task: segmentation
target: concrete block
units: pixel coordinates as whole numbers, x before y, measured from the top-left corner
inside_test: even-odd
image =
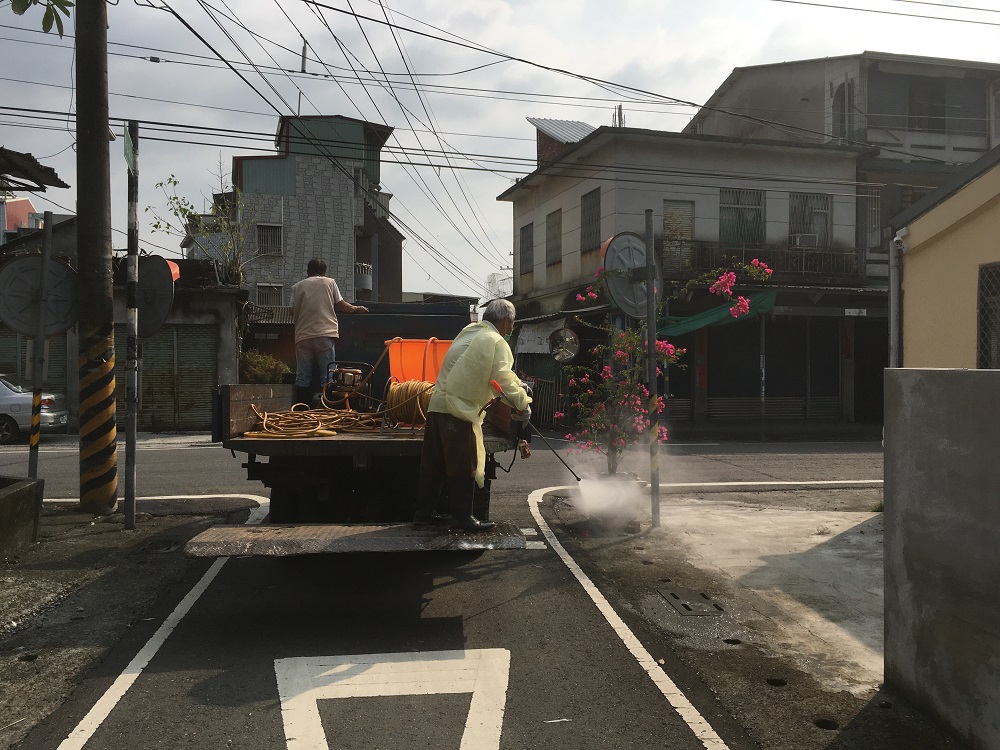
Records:
[[[44,480],[4,476],[0,476],[0,556],[12,555],[38,539],[43,493]]]
[[[976,750],[1000,748],[1000,599],[996,584],[1000,576],[1000,557],[996,554],[1000,512],[1000,463],[997,459],[997,426],[1000,422],[1000,370],[929,370],[885,370],[885,514],[884,521],[885,607],[885,680],[944,722]]]

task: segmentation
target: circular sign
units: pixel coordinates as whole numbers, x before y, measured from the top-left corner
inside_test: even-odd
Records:
[[[646,309],[646,281],[644,276],[640,277],[635,276],[637,271],[641,273],[645,269],[647,248],[644,239],[635,233],[624,232],[615,236],[607,243],[604,253],[604,268],[607,273],[606,280],[609,294],[616,305],[629,316],[635,318],[645,318],[647,314]],[[656,283],[654,292],[656,303],[659,299],[660,283]],[[654,279],[659,279],[659,270],[654,266]]]
[[[552,332],[549,337],[549,351],[552,357],[558,362],[568,362],[574,359],[578,355],[580,344],[578,336],[571,329],[563,328]]]
[[[137,335],[142,338],[148,338],[157,332],[162,326],[170,312],[173,300],[174,284],[172,271],[166,259],[161,256],[149,255],[138,258],[138,275],[136,304],[137,308],[138,326]]]
[[[32,337],[37,335],[39,305],[38,301],[42,259],[40,255],[23,255],[7,261],[0,268],[0,320],[19,333]],[[76,300],[76,272],[65,262],[58,259],[49,259],[47,270],[45,306],[45,336],[48,337],[65,331],[74,325],[77,319]]]

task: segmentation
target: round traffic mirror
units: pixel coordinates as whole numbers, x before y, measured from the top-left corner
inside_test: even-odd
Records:
[[[572,360],[578,355],[580,345],[578,336],[571,330],[567,328],[563,328],[552,332],[549,337],[549,352],[558,363],[567,362]]]

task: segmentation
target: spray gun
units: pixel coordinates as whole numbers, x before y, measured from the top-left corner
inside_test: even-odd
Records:
[[[536,434],[540,437],[549,449],[578,482],[582,482],[581,477],[576,474],[544,436],[535,428],[531,424],[530,420],[524,418],[523,423]],[[497,392],[497,396],[492,399],[481,411],[485,410],[503,398],[502,386],[495,380],[491,380],[490,385],[493,390]]]

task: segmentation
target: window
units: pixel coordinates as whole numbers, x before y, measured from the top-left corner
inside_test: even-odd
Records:
[[[561,245],[562,233],[561,208],[549,214],[546,218],[546,265],[549,266],[561,263],[562,257],[562,249]]]
[[[519,255],[520,260],[519,265],[520,275],[532,273],[533,269],[533,252],[534,240],[533,223],[529,223],[521,228],[520,232]]]
[[[660,261],[663,271],[678,271],[691,267],[693,230],[694,202],[688,201],[663,200],[663,243]]]
[[[908,109],[909,117],[909,129],[919,131],[944,133],[945,129],[946,103],[945,79],[921,77],[910,78],[909,85]]]
[[[282,255],[282,225],[264,224],[257,224],[257,255]]]
[[[831,226],[831,196],[822,194],[790,193],[789,198],[789,247],[803,249],[828,248],[830,244]]]
[[[597,188],[583,195],[581,199],[581,254],[599,249],[601,244],[601,230],[600,226],[601,212],[601,189]]]
[[[978,369],[1000,369],[1000,263],[980,266],[979,273],[978,307],[977,364]]]
[[[283,284],[262,284],[260,283],[256,285],[256,304],[269,307],[279,307],[284,306]]]
[[[764,244],[764,192],[756,190],[744,190],[722,189],[720,193],[720,245],[725,249],[747,248],[758,249]]]

